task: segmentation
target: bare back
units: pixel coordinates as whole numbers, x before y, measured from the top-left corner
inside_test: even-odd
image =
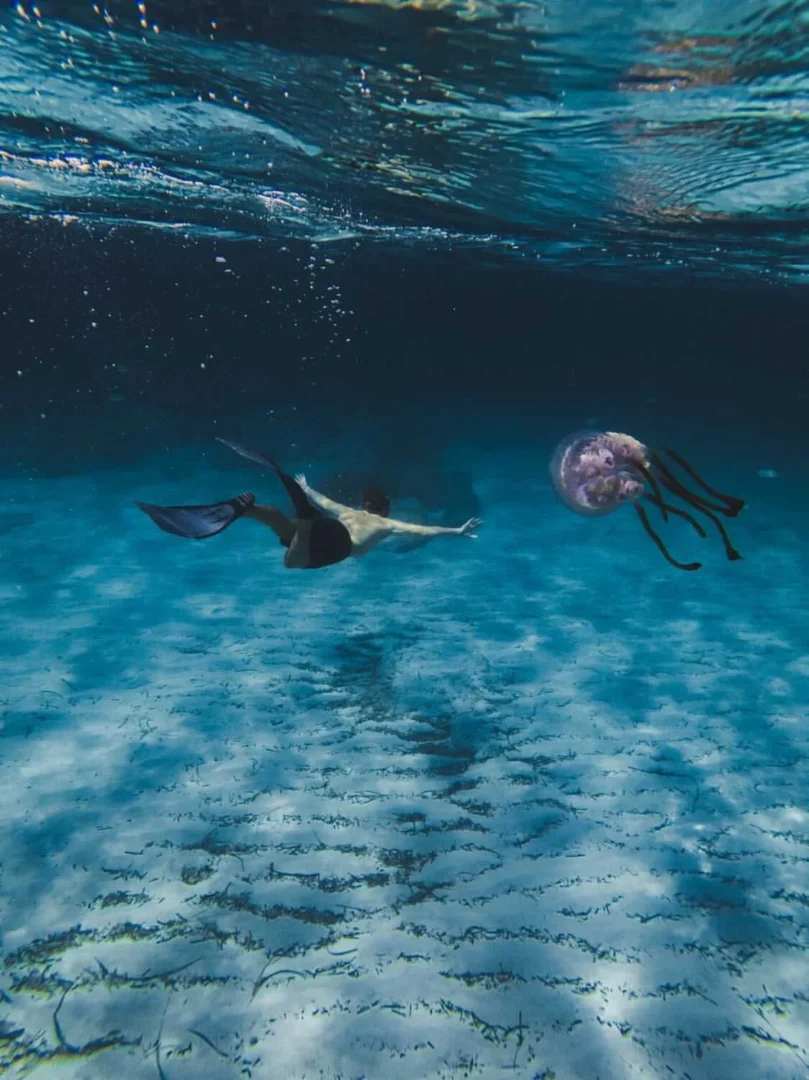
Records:
[[[401,535],[415,535],[425,540],[440,536],[463,536],[475,538],[475,530],[480,524],[479,519],[474,518],[457,528],[413,524],[352,508],[333,500],[312,489],[303,475],[297,475],[296,480],[312,504],[341,523],[349,533],[352,545],[352,556],[358,558],[365,555],[390,536]]]
[[[358,510],[347,507],[342,507],[340,512],[335,515],[348,531],[352,542],[352,555],[357,558],[362,557],[395,532],[395,522],[363,510]]]

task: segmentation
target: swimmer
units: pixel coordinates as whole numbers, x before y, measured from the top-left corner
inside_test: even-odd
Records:
[[[247,517],[271,528],[285,548],[284,565],[290,569],[315,569],[341,562],[350,556],[357,558],[365,555],[391,536],[412,535],[426,540],[441,536],[464,536],[475,540],[481,520],[474,517],[458,528],[413,524],[388,518],[390,504],[386,494],[377,488],[368,489],[363,498],[363,508],[358,510],[333,501],[310,487],[302,474],[294,479],[283,471],[272,459],[223,439],[217,440],[244,457],[273,470],[282,482],[293,504],[295,516],[290,518],[274,506],[256,504],[254,494],[246,492],[223,502],[208,505],[163,507],[139,502],[135,502],[162,530],[185,538],[202,539],[218,534],[240,517]]]

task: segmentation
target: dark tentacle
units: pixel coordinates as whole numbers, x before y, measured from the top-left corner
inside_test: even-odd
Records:
[[[682,498],[695,508],[704,514],[713,522],[720,534],[724,545],[727,557],[731,561],[736,561],[742,558],[741,554],[733,548],[729,537],[722,522],[699,498],[678,484],[674,485],[663,479],[662,484],[668,490]]]
[[[669,553],[661,539],[652,528],[644,508],[637,503],[633,503],[634,507],[638,515],[645,530],[657,546],[667,561],[676,568],[686,571],[694,571],[700,569],[702,564],[697,562],[688,564],[682,563],[674,559]]]
[[[682,518],[689,522],[701,538],[705,538],[707,534],[705,530],[699,522],[690,514],[676,507],[664,503],[653,495],[647,494],[642,496],[663,511],[664,508],[669,513],[673,514]]]
[[[723,494],[708,485],[682,456],[668,448],[664,448],[666,454],[674,460],[695,482],[712,496],[727,504],[728,509],[722,512],[727,516],[736,517],[745,506],[744,500]]]
[[[643,461],[636,460],[633,465],[641,474],[652,489],[655,501],[661,512],[664,522],[668,522],[668,510],[671,508],[665,503],[657,480]]]
[[[694,505],[698,504],[712,510],[726,515],[729,514],[728,508],[709,501],[699,494],[689,491],[661,459],[658,454],[652,454],[650,460],[661,476],[661,482],[671,490]]]

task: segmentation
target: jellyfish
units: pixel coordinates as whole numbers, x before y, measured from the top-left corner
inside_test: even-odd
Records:
[[[583,515],[600,516],[611,512],[626,504],[633,506],[646,532],[669,563],[680,570],[695,571],[703,565],[698,562],[683,563],[674,558],[653,528],[643,502],[648,503],[657,509],[666,523],[670,515],[685,519],[702,539],[708,535],[700,520],[687,510],[669,503],[668,498],[673,496],[709,520],[720,534],[728,560],[735,561],[742,557],[732,544],[720,516],[735,518],[745,505],[743,500],[723,494],[711,487],[681,455],[665,447],[661,454],[650,449],[628,434],[584,430],[567,436],[556,447],[550,466],[551,479],[558,497],[570,509]]]

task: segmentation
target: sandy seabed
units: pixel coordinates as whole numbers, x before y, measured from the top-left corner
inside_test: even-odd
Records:
[[[251,472],[205,470],[184,489],[145,469],[72,478],[0,480],[0,803],[4,828],[0,834],[0,1073],[94,1080],[114,1077],[387,1080],[457,1077],[625,1080],[630,1077],[793,1078],[809,1070],[809,573],[800,532],[752,506],[733,530],[746,561],[727,565],[720,550],[674,524],[666,535],[680,556],[704,555],[704,571],[682,575],[664,564],[629,512],[593,523],[557,507],[541,475],[534,490],[491,474],[480,483],[485,521],[479,540],[439,541],[405,556],[384,552],[312,574],[284,571],[274,538],[246,521],[207,543],[184,543],[155,530],[128,500],[201,501],[268,486]]]

